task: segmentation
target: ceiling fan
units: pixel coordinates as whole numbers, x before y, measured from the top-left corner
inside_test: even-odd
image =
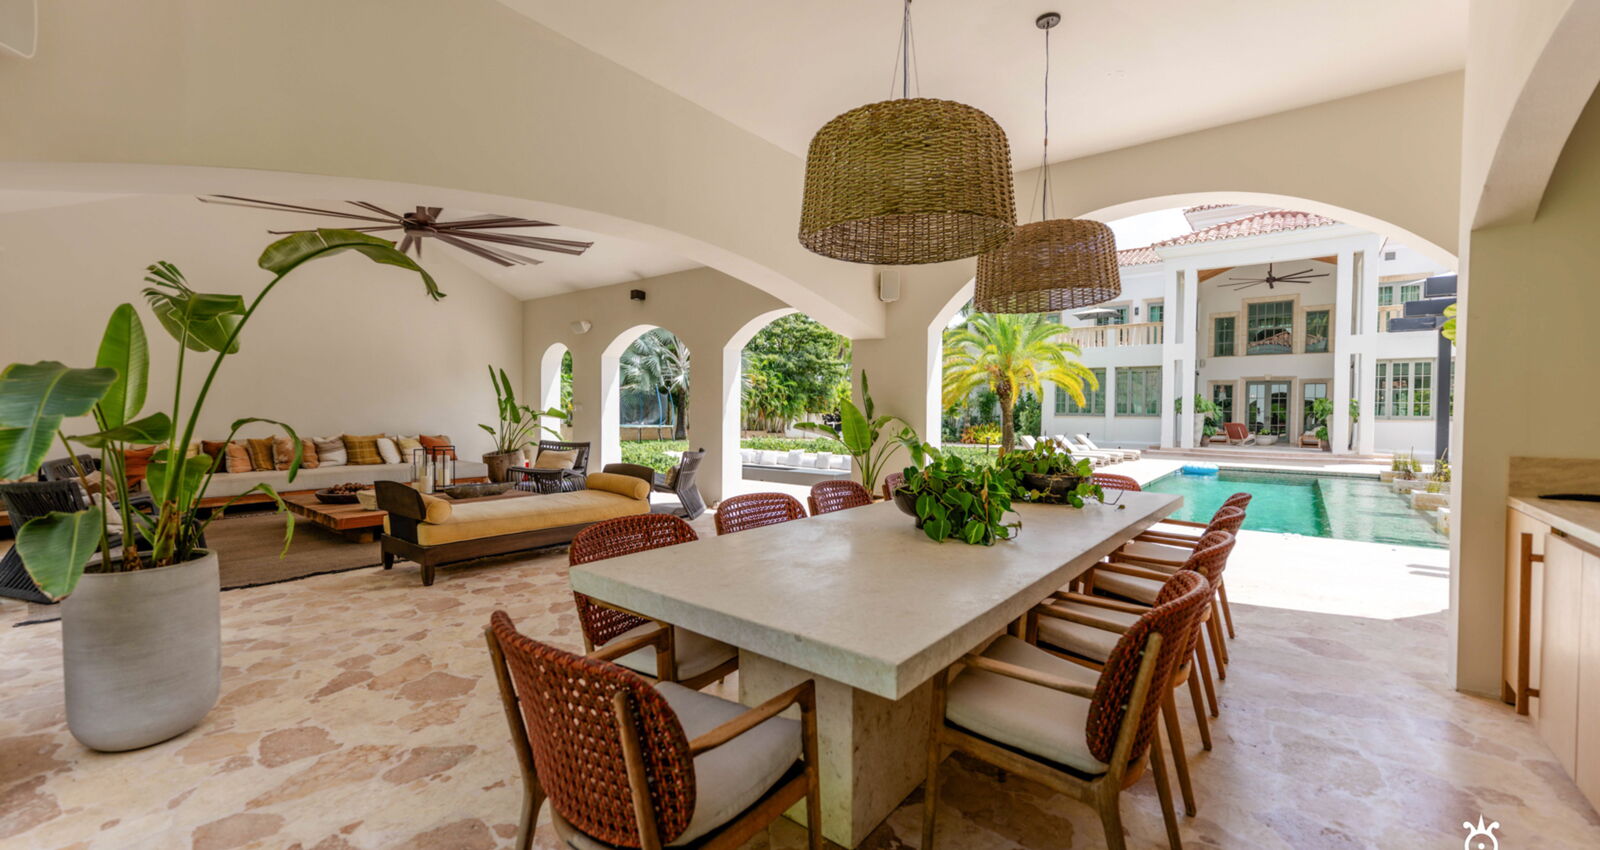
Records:
[[[1229,278],[1229,282],[1220,285],[1230,287],[1240,290],[1265,283],[1270,289],[1275,289],[1276,283],[1308,284],[1312,278],[1327,277],[1328,273],[1311,274],[1312,268],[1276,277],[1274,270],[1274,264],[1269,263],[1269,268],[1265,277],[1259,278]]]
[[[541,260],[498,247],[502,245],[581,256],[594,243],[496,232],[505,229],[555,226],[548,222],[513,217],[489,215],[455,221],[439,221],[443,208],[417,206],[414,212],[398,214],[371,203],[362,201],[347,201],[362,212],[321,209],[286,203],[227,195],[198,197],[202,202],[276,211],[320,215],[376,223],[347,229],[369,233],[402,231],[398,249],[405,253],[415,248],[415,256],[421,258],[423,239],[433,239],[504,267],[519,265],[538,265]],[[310,229],[267,231],[276,235],[310,232]]]

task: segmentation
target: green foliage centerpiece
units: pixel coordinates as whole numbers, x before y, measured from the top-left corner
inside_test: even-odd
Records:
[[[906,481],[894,494],[897,505],[915,517],[918,525],[929,538],[938,542],[954,538],[970,544],[987,545],[1014,537],[1021,526],[1020,519],[1007,523],[1004,516],[1012,510],[1012,500],[1018,488],[1016,473],[1001,466],[981,466],[967,463],[959,455],[934,452],[925,456],[930,462],[923,466],[921,452],[912,450],[914,466],[906,468]]]
[[[1062,448],[1053,440],[1041,440],[1032,450],[1014,451],[1000,458],[999,465],[1014,475],[1018,486],[1018,496],[1026,501],[1053,504],[1068,504],[1074,507],[1082,507],[1086,499],[1103,500],[1103,490],[1092,481],[1092,462],[1088,459],[1074,459],[1070,452]]]

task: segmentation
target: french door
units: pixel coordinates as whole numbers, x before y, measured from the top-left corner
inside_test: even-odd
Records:
[[[1247,423],[1252,433],[1286,436],[1288,432],[1291,383],[1287,381],[1252,381],[1246,383],[1246,407]]]

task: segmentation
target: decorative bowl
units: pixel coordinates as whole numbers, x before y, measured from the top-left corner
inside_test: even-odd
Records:
[[[893,493],[893,500],[896,506],[904,513],[912,517],[915,522],[915,527],[922,528],[924,524],[923,519],[917,516],[916,506],[917,495],[904,488],[897,488]]]
[[[356,504],[359,500],[357,494],[352,492],[334,492],[330,489],[322,489],[314,493],[315,498],[320,502],[326,504]]]
[[[514,482],[500,482],[495,483],[458,484],[442,488],[438,491],[454,499],[463,499],[478,498],[497,495],[507,492],[514,486]]]
[[[1068,502],[1068,497],[1084,479],[1080,476],[1073,474],[1047,474],[1023,473],[1023,486],[1032,491],[1040,491],[1043,495],[1031,500],[1041,503],[1056,504]]]

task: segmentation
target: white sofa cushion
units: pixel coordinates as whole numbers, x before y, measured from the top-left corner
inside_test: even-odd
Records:
[[[685,629],[675,627],[673,636],[678,678],[685,679],[700,675],[737,656],[738,650],[734,647]],[[655,646],[647,646],[616,659],[616,663],[653,678],[658,677]],[[660,627],[653,623],[644,623],[619,635],[613,640],[625,640],[635,636],[651,632]]]
[[[1038,619],[1039,642],[1100,662],[1107,660],[1121,633],[1040,615]],[[1134,625],[1139,619],[1139,615],[1071,601],[1054,601],[1051,606],[1127,627]]]
[[[1109,766],[1094,757],[1088,747],[1086,729],[1090,700],[971,667],[958,674],[949,687],[946,719],[975,734],[1090,774],[1105,773]],[[1096,672],[1030,645],[1013,636],[1004,635],[983,652],[983,656],[1092,687],[1099,681]]]
[[[1097,570],[1094,574],[1093,586],[1095,590],[1113,594],[1147,604],[1154,604],[1165,582],[1101,570]]]
[[[820,452],[816,454],[812,465],[816,468],[821,469],[829,469],[832,460],[833,454],[829,452]]]

